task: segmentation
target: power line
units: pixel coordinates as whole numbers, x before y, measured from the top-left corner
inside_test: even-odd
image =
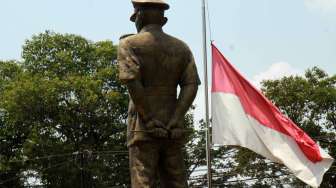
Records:
[[[277,178],[285,176],[293,176],[294,178],[294,175],[289,173],[283,173],[285,174],[277,175],[272,175],[256,177],[252,177],[245,179],[236,180],[228,181],[224,182],[227,184],[228,183],[245,182],[255,180],[261,180],[266,179]],[[206,180],[206,176],[205,178],[204,175],[202,177],[190,178],[188,179],[191,181],[199,181]],[[223,175],[237,175],[237,173],[230,173],[226,174],[220,175],[215,175],[214,178],[228,178]],[[336,171],[331,171],[331,172],[326,172],[326,174],[335,174],[336,176],[336,172]]]
[[[78,155],[78,153],[74,152],[73,153],[57,154],[53,155],[49,155],[41,157],[38,157],[30,159],[15,160],[7,161],[10,163],[27,162],[30,161],[34,161],[46,159],[52,159],[50,158],[60,157],[69,156]]]
[[[127,150],[111,150],[95,151],[85,150],[81,152],[78,151],[70,153],[58,154],[47,155],[45,156],[28,159],[15,160],[7,161],[10,163],[16,163],[25,162],[42,160],[46,159],[51,160],[54,158],[63,157],[67,157],[78,156],[82,154],[82,153],[90,155],[95,155],[108,154],[112,156],[113,155],[128,155],[129,151]],[[228,155],[228,154],[236,152],[236,150],[233,150],[223,154],[224,155]],[[205,147],[194,147],[194,149],[202,149]],[[212,146],[215,148],[224,147],[222,146]]]
[[[75,159],[64,161],[62,162],[47,168],[42,169],[41,173],[42,172],[45,172],[46,170],[50,170],[50,169],[59,167],[64,165],[73,161]],[[12,181],[16,179],[21,178],[20,176],[18,176],[2,181],[1,183],[0,181],[0,185],[1,185],[8,182]]]
[[[224,182],[224,184],[230,184],[240,182],[247,182],[255,180],[261,180],[274,178],[278,178],[280,177],[290,175],[288,174],[284,174],[280,175],[271,175],[267,176],[255,177],[251,178],[253,177],[250,178],[233,180]],[[205,180],[205,178],[201,179],[203,178],[198,178],[200,179],[194,179],[196,180]],[[219,178],[221,177],[216,177]],[[193,179],[189,179],[192,180],[193,180]]]
[[[7,161],[10,163],[16,163],[25,162],[34,161],[43,160],[45,159],[52,160],[52,158],[63,157],[67,157],[78,156],[84,153],[90,153],[89,151],[79,152],[78,151],[76,152],[61,154],[49,155],[41,157],[37,157],[29,159],[15,160]],[[108,153],[112,155],[113,154],[128,154],[128,150],[119,151],[117,150],[108,150],[106,151],[100,151],[92,152],[92,154],[96,155],[101,154]]]

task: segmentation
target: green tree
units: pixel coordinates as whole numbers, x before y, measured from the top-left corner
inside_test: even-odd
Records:
[[[0,182],[7,181],[3,183],[3,187],[19,187],[23,185],[22,181],[14,179],[13,178],[19,177],[24,166],[20,163],[12,163],[11,161],[16,158],[20,156],[20,151],[22,147],[23,143],[21,139],[21,132],[12,126],[8,126],[6,122],[5,110],[0,107]],[[15,81],[21,74],[22,70],[18,63],[13,61],[0,61],[0,97],[11,82]],[[9,181],[11,180],[17,180],[15,181]]]
[[[127,185],[129,180],[127,173],[128,162],[127,158],[111,151],[126,151],[125,132],[126,128],[125,121],[127,114],[127,94],[125,88],[118,83],[116,63],[116,47],[109,41],[105,41],[94,43],[76,35],[63,35],[47,31],[47,32],[34,36],[31,40],[27,40],[23,48],[23,62],[22,68],[24,72],[20,77],[7,84],[1,96],[1,107],[3,111],[6,128],[13,127],[14,131],[19,131],[20,139],[16,144],[20,149],[20,154],[12,160],[38,159],[40,160],[28,160],[24,163],[29,166],[21,175],[31,172],[36,172],[44,184],[50,187],[79,187],[83,180],[87,186],[106,187],[110,184],[117,185]]]

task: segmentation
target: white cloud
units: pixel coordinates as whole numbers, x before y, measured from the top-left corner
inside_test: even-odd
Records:
[[[336,0],[304,0],[305,4],[305,6],[309,9],[315,10],[314,9],[320,10],[324,12],[336,12]]]
[[[258,74],[253,77],[252,82],[257,88],[260,88],[261,86],[261,82],[264,80],[272,80],[279,79],[286,76],[294,75],[298,75],[302,74],[302,72],[292,67],[289,63],[285,62],[280,62],[272,64],[266,71],[265,71]]]

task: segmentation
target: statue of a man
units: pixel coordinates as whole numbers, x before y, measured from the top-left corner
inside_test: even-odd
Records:
[[[155,183],[159,178],[161,187],[170,188],[187,188],[186,171],[184,163],[182,150],[184,146],[186,138],[186,128],[184,122],[184,117],[191,105],[196,95],[200,83],[196,67],[193,56],[188,46],[183,42],[163,32],[162,27],[166,24],[167,19],[164,15],[164,11],[169,9],[169,5],[162,0],[132,0],[135,11],[130,20],[135,23],[138,33],[134,35],[126,35],[121,38],[118,51],[119,79],[127,86],[130,97],[128,116],[128,142],[130,161],[131,180],[133,188],[150,188],[155,187]],[[180,86],[180,92],[177,98],[177,87]]]

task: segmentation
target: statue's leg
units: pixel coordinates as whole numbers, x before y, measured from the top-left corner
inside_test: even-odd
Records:
[[[157,179],[157,173],[159,154],[159,144],[158,144],[154,142],[139,142],[135,144],[131,146],[130,145],[129,151],[130,167],[132,188],[155,188],[155,184]]]
[[[183,145],[172,141],[167,141],[164,145],[164,150],[162,153],[160,161],[160,165],[162,165],[160,169],[160,182],[161,188],[184,188],[188,187],[187,183],[186,174],[186,170],[185,168],[183,152],[182,151]]]

